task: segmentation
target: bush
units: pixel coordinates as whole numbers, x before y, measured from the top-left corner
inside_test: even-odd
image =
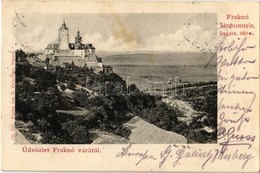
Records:
[[[16,112],[15,116],[15,120],[24,120],[23,114],[19,113],[21,112]]]
[[[32,113],[28,113],[27,115],[27,119],[33,121],[34,123],[37,119],[37,117]]]
[[[60,87],[62,91],[66,90],[66,87],[63,83]]]
[[[27,128],[32,132],[36,133],[37,132],[37,128],[36,127],[32,121],[28,121],[30,122],[27,122]]]
[[[172,109],[165,103],[161,101],[158,101],[155,108],[149,109],[147,109],[140,114],[140,116],[147,120],[149,122],[163,129],[167,130],[171,130],[174,125],[179,124],[176,113],[175,113],[173,109]]]
[[[70,120],[70,121],[67,122],[62,124],[62,130],[66,133],[68,134],[69,139],[68,143],[69,142],[77,144],[84,144],[91,143],[92,141],[90,135],[88,131],[85,126],[80,125],[75,121]]]

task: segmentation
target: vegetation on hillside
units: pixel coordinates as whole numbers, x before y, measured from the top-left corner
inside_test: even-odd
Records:
[[[54,69],[50,68],[46,70],[40,67],[30,65],[26,59],[25,53],[21,50],[15,52],[17,57],[21,57],[16,59],[16,95],[15,99],[16,111],[16,124],[21,130],[26,137],[41,143],[70,144],[78,144],[91,143],[94,137],[91,133],[91,130],[98,129],[119,135],[127,139],[131,131],[123,126],[124,123],[130,120],[133,116],[137,115],[163,129],[176,132],[182,134],[191,141],[200,142],[207,142],[212,140],[213,136],[203,131],[199,133],[195,130],[199,125],[195,119],[193,124],[188,125],[178,120],[178,117],[182,116],[178,109],[174,109],[163,102],[161,97],[153,96],[140,92],[135,85],[127,86],[125,81],[115,73],[109,74],[100,73],[96,74],[93,70],[86,67],[77,67],[72,64],[68,64],[64,67],[57,67]],[[198,93],[187,93],[186,101],[192,101],[188,98],[196,98],[193,103],[194,109],[208,114],[215,111],[216,98],[212,95],[216,93],[202,93],[199,90]],[[88,110],[84,116],[76,116],[59,113],[56,110],[75,110],[80,108]],[[209,118],[209,126],[214,128],[216,119],[212,114],[212,119]],[[67,97],[65,90],[73,91],[72,97]],[[34,139],[35,134],[40,134],[41,139]],[[209,94],[203,100],[200,96],[205,94]],[[134,94],[128,94],[129,91],[138,91]],[[27,127],[20,127],[25,123]],[[205,105],[200,103],[206,101]]]

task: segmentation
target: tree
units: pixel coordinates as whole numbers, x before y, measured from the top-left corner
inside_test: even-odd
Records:
[[[74,61],[72,61],[71,64],[72,68],[76,67],[74,63]]]
[[[35,132],[37,132],[37,128],[36,127],[32,121],[28,121],[27,123],[27,127],[30,131]]]
[[[50,127],[50,125],[46,119],[44,118],[40,118],[42,119],[38,119],[37,122],[38,128],[41,132],[46,133],[47,132],[49,127]]]
[[[35,75],[37,76],[35,82],[36,80],[36,85],[39,91],[44,90],[45,90],[49,87],[51,87],[55,85],[56,83],[56,76],[53,74],[49,72],[44,70],[45,71],[39,70]]]
[[[76,90],[75,89],[76,86],[75,81],[74,82],[73,80],[68,83],[68,88],[72,90]]]
[[[70,138],[71,143],[80,144],[84,144],[91,143],[92,141],[90,137],[90,135],[88,131],[84,126],[80,125],[78,125],[76,121],[71,120],[62,124],[62,130],[66,132],[67,133],[69,138]]]
[[[63,83],[60,87],[62,91],[66,90],[66,87]]]
[[[16,112],[15,116],[15,120],[24,120],[24,119],[23,115],[19,112]]]
[[[29,76],[30,72],[32,68],[32,67],[33,66],[28,63],[17,63],[16,66],[16,70],[15,72],[16,78],[22,78],[24,76]]]
[[[50,58],[46,58],[45,63],[47,66],[48,66],[50,62]]]
[[[28,62],[26,58],[27,56],[23,50],[21,48],[20,50],[16,50],[15,53],[16,62]]]
[[[34,122],[38,119],[37,118],[34,114],[30,112],[30,113],[27,114],[28,121],[29,120],[30,120]]]

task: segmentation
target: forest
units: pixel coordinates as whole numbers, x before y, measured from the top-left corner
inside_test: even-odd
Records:
[[[202,116],[207,116],[208,118],[202,122],[195,119],[188,125],[177,118],[182,116],[180,111],[171,107],[162,101],[162,97],[158,96],[153,96],[146,93],[140,92],[131,95],[125,94],[118,95],[113,93],[119,88],[115,85],[105,85],[107,82],[120,83],[120,89],[123,93],[127,93],[127,90],[139,90],[135,85],[127,86],[125,81],[115,73],[109,74],[100,73],[96,74],[93,70],[86,67],[78,67],[73,64],[66,64],[66,67],[57,67],[54,69],[46,69],[29,64],[27,60],[27,55],[21,50],[16,50],[16,57],[20,57],[16,61],[16,81],[15,110],[16,128],[32,143],[55,144],[84,144],[91,143],[95,137],[89,131],[96,129],[109,132],[123,137],[127,139],[132,131],[122,125],[135,116],[139,116],[148,122],[166,130],[175,132],[183,135],[192,143],[206,143],[216,141],[215,133],[209,133],[204,130],[196,130],[206,124],[212,128],[216,128],[216,95],[215,90],[207,90],[207,92],[196,90],[192,90],[186,94],[185,101],[190,102],[195,109],[201,112]],[[82,116],[65,115],[57,113],[57,110],[76,110],[80,108],[88,111]],[[84,84],[84,87],[94,92],[98,89],[98,94],[94,96],[88,91],[83,92],[76,86]],[[70,99],[64,95],[62,91],[68,88],[73,91],[73,95]],[[97,86],[98,83],[99,88],[92,86]],[[67,83],[66,87],[63,83]]]

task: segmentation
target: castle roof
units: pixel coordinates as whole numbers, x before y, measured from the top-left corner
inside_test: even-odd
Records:
[[[84,44],[80,44],[76,43],[78,44],[73,43],[69,43],[69,47],[71,50],[78,49],[85,49]]]
[[[91,45],[93,44],[80,44],[79,46],[77,45],[75,49],[75,43],[69,43],[69,47],[71,50],[78,49],[94,49],[96,48]]]
[[[59,30],[63,29],[68,30],[67,26],[66,25],[65,21],[63,21],[63,23]]]
[[[46,48],[46,49],[57,50],[58,46],[58,44],[48,44]]]
[[[88,49],[95,49],[95,46],[94,48],[92,44],[85,44],[85,48]]]
[[[71,50],[75,49],[74,43],[69,43],[69,47]]]

